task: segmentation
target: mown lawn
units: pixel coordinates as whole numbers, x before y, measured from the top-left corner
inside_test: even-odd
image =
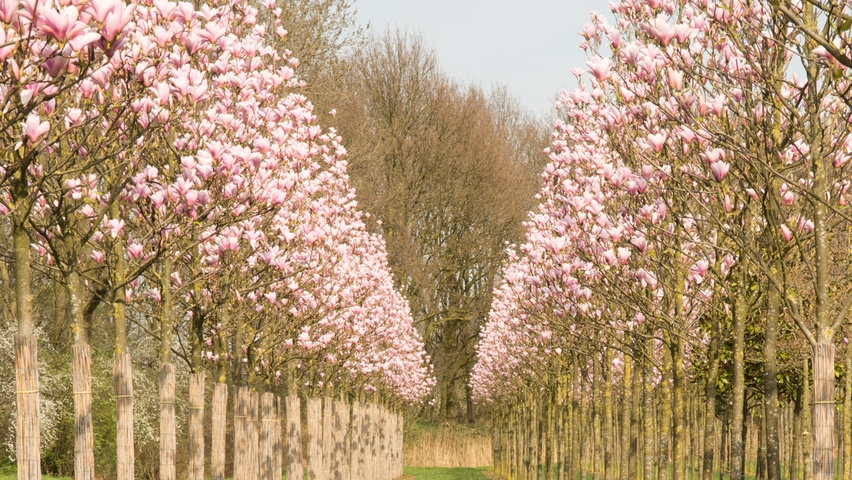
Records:
[[[16,469],[14,465],[0,465],[0,480],[17,480],[17,473]],[[43,475],[42,478],[44,480],[73,480],[73,477],[55,477],[47,475]]]
[[[417,480],[488,480],[484,473],[485,467],[479,468],[434,468],[404,467],[404,473],[408,476],[410,476]]]

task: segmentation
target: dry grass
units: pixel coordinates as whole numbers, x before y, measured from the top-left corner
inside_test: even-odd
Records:
[[[478,426],[443,424],[429,424],[419,423],[406,426],[403,450],[404,465],[415,467],[481,467],[491,465],[492,461],[491,440],[490,433],[486,427]]]

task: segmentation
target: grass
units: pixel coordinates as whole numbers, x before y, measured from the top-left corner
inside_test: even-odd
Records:
[[[17,480],[17,471],[14,464],[0,465],[0,480]],[[47,475],[43,475],[41,479],[48,480],[73,480],[73,477],[56,477]]]
[[[408,476],[410,476],[417,480],[488,480],[484,473],[486,467],[476,468],[433,468],[411,467],[404,467],[404,473]]]

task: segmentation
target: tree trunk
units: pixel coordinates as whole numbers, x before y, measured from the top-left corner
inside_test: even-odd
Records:
[[[225,457],[226,453],[227,411],[228,385],[224,383],[217,382],[213,386],[212,409],[211,462],[211,480],[225,480]]]
[[[660,480],[668,480],[670,437],[671,433],[672,413],[671,387],[672,367],[671,350],[667,348],[663,348],[662,377],[662,381],[658,388],[661,406],[659,410],[659,444],[657,447],[659,461],[657,467],[657,478]]]
[[[175,369],[172,363],[160,363],[158,379],[159,385],[160,417],[159,429],[160,433],[160,480],[176,480],[176,424],[175,401]]]
[[[134,441],[133,408],[132,369],[131,357],[129,353],[116,353],[113,372],[116,402],[116,440],[117,480],[135,480],[134,465]]]
[[[701,474],[701,480],[713,480],[713,465],[715,445],[715,430],[716,388],[719,366],[719,353],[720,333],[719,322],[714,320],[712,330],[709,351],[709,367],[705,383],[704,428],[704,439],[703,458]]]
[[[351,425],[352,437],[350,443],[352,480],[366,480],[365,475],[366,464],[365,453],[366,452],[364,444],[365,440],[364,431],[365,433],[364,418],[365,405],[360,402],[354,401],[352,407],[352,427]]]
[[[777,377],[777,347],[778,326],[780,311],[780,299],[778,291],[771,287],[767,294],[767,314],[764,347],[764,407],[766,427],[766,471],[768,480],[779,480],[781,475],[779,449],[779,415]]]
[[[330,468],[332,460],[334,435],[332,430],[333,426],[333,399],[330,397],[323,397],[323,404],[322,429],[322,479],[330,479]]]
[[[204,480],[204,434],[203,430],[204,420],[204,399],[205,373],[201,372],[199,373],[191,373],[189,376],[189,417],[188,421],[189,455],[188,480]]]
[[[802,477],[799,476],[801,467],[801,447],[802,425],[802,391],[800,385],[795,393],[793,412],[793,416],[791,464],[790,469],[789,480],[798,480]]]
[[[248,439],[247,446],[248,480],[258,480],[260,467],[259,462],[260,455],[259,446],[259,410],[260,396],[258,392],[254,391],[249,391],[247,404],[249,409],[247,421],[247,435]]]
[[[16,454],[19,480],[41,480],[41,475],[39,389],[37,341],[33,333],[32,304],[33,300],[31,287],[32,277],[29,236],[25,228],[26,219],[17,214],[13,221],[13,237],[15,284],[15,303],[17,322],[17,334],[14,338],[16,366]]]
[[[238,387],[235,394],[234,405],[234,467],[233,476],[234,480],[246,480],[248,477],[248,458],[247,453],[248,433],[247,429],[248,417],[248,391],[246,387]]]
[[[633,374],[633,382],[631,390],[631,400],[630,409],[631,413],[630,426],[630,442],[629,453],[628,476],[629,480],[639,480],[640,426],[641,417],[642,383],[643,374],[640,368],[639,370]],[[642,360],[636,355],[633,360],[638,363]]]
[[[604,428],[603,432],[604,448],[604,472],[606,480],[615,480],[617,476],[614,463],[614,449],[615,441],[613,415],[612,382],[612,349],[606,349],[604,356],[604,362],[603,366],[604,376],[603,406],[604,410]]]
[[[338,400],[333,403],[333,419],[335,436],[334,439],[334,452],[332,466],[332,480],[349,480],[349,464],[348,460],[349,452],[349,435],[348,435],[350,420],[349,406],[346,402]]]
[[[643,403],[642,414],[644,443],[643,462],[643,480],[654,480],[654,457],[657,451],[654,444],[653,420],[654,408],[653,396],[654,376],[654,371],[651,362],[651,344],[650,340],[646,340],[644,347],[644,354],[642,366],[643,369],[642,374],[644,387],[642,399]]]
[[[802,435],[801,439],[802,445],[802,458],[803,480],[813,480],[813,471],[811,461],[812,448],[811,421],[811,391],[809,377],[810,371],[808,358],[803,360],[803,379],[802,402]]]
[[[16,401],[17,405],[16,414],[16,449],[18,473],[18,480],[28,479],[35,480],[41,479],[40,456],[39,387],[37,351],[37,339],[33,336],[15,335],[14,340],[16,363]]]
[[[91,412],[92,408],[91,375],[91,359],[90,348],[88,344],[75,344],[72,348],[72,367],[71,371],[74,397],[74,424],[75,446],[75,479],[82,480],[94,480],[94,442]]]
[[[685,462],[684,454],[685,426],[686,416],[685,411],[683,385],[684,381],[683,362],[684,351],[683,346],[683,342],[679,337],[675,336],[670,342],[672,359],[672,386],[673,390],[672,399],[673,416],[672,475],[672,480],[683,480]]]
[[[852,346],[847,346],[846,351],[845,379],[844,392],[843,415],[843,424],[842,428],[843,434],[843,455],[844,461],[843,480],[852,480]]]
[[[592,425],[590,440],[592,440],[593,450],[593,464],[592,471],[594,480],[602,480],[604,471],[603,465],[604,461],[604,454],[603,449],[604,442],[602,437],[603,429],[602,421],[604,385],[602,371],[603,358],[594,358],[592,362],[593,363],[592,380],[592,403],[591,407]]]
[[[286,397],[287,435],[286,476],[286,478],[293,479],[301,479],[303,475],[302,452],[302,446],[300,400],[298,396],[293,395]]]
[[[322,474],[322,399],[318,398],[307,398],[307,427],[308,431],[307,446],[307,458],[308,480],[325,480]]]
[[[281,478],[281,473],[275,471],[275,432],[280,430],[276,413],[275,402],[275,397],[273,393],[268,392],[261,394],[260,417],[259,448],[259,480],[276,480]]]
[[[835,393],[834,370],[835,348],[833,344],[827,343],[818,343],[813,350],[813,374],[814,378],[812,423],[813,441],[812,463],[813,467],[813,480],[834,480],[834,468],[835,424],[834,420],[835,408]]]
[[[629,407],[630,391],[632,380],[632,358],[625,354],[623,358],[622,388],[623,388],[622,402],[621,455],[619,469],[619,480],[635,480],[635,477],[630,477],[628,466],[630,463],[631,441],[631,410]]]
[[[745,389],[744,358],[744,345],[745,323],[749,307],[748,300],[746,296],[747,278],[745,264],[738,266],[736,295],[733,316],[733,335],[734,339],[732,393],[731,453],[731,467],[730,480],[743,480],[744,470],[744,451],[743,436]],[[744,260],[745,256],[741,254],[740,258]]]

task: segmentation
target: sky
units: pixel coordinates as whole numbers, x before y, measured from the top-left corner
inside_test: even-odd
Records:
[[[592,11],[608,13],[607,0],[353,0],[360,22],[368,24],[374,33],[382,33],[386,27],[399,27],[419,34],[436,50],[441,66],[447,74],[461,81],[476,84],[488,89],[493,85],[502,85],[534,114],[553,116],[555,98],[565,88],[574,87],[575,81],[571,71],[578,66],[585,68],[586,54],[579,46],[582,38],[579,34]]]

